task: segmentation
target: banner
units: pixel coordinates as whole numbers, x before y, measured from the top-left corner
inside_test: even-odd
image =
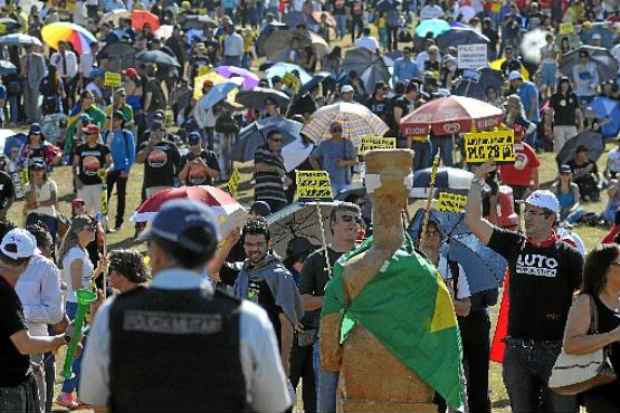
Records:
[[[297,188],[296,192],[298,200],[330,201],[333,200],[333,197],[329,175],[327,171],[296,171],[296,182]]]
[[[367,152],[371,150],[378,149],[396,149],[396,138],[391,137],[369,136],[364,136],[361,140],[361,145],[359,150],[359,154],[363,155]]]
[[[458,69],[476,69],[487,66],[488,59],[487,54],[487,44],[473,44],[469,45],[458,45]]]
[[[237,167],[233,167],[233,170],[229,180],[227,184],[227,188],[230,195],[234,198],[236,198],[239,184],[241,178],[240,175],[239,171]]]
[[[471,164],[480,164],[490,160],[500,163],[511,163],[515,161],[514,138],[514,130],[499,130],[490,132],[466,133],[464,136],[465,158],[466,163]]]
[[[120,73],[110,72],[106,71],[104,77],[104,86],[107,87],[116,88],[121,86],[122,84],[122,80],[121,75]]]
[[[467,196],[458,194],[443,192],[438,193],[438,210],[442,212],[457,212],[455,213],[464,212],[467,200]]]

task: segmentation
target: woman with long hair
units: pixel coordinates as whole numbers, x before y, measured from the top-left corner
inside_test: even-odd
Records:
[[[86,248],[95,238],[96,221],[87,215],[80,215],[73,218],[71,225],[60,247],[58,266],[62,271],[63,280],[67,283],[66,300],[66,313],[70,320],[75,318],[78,306],[75,292],[80,288],[89,289],[92,282],[102,274],[106,264],[105,260],[100,260],[100,265],[95,269],[90,259]],[[75,392],[79,382],[79,376],[81,357],[76,357],[72,366],[76,377],[64,381],[61,394],[57,397],[57,403],[70,409],[77,408],[78,404]]]
[[[58,223],[56,207],[57,199],[57,186],[56,182],[48,177],[47,168],[44,162],[37,161],[30,165],[29,178],[30,185],[25,197],[26,225],[34,224],[38,221],[44,222],[53,239],[55,242],[58,229]]]
[[[43,115],[59,113],[63,112],[63,107],[62,103],[64,98],[66,97],[64,84],[61,78],[58,74],[56,67],[50,64],[48,66],[48,75],[41,81],[40,90],[43,96],[43,100],[42,111]]]
[[[586,258],[583,275],[583,283],[579,294],[574,300],[568,315],[563,344],[565,352],[569,354],[587,354],[602,349],[609,350],[611,365],[616,374],[620,374],[620,246],[616,244],[603,244],[591,251]],[[617,379],[609,384],[595,387],[581,394],[580,398],[589,413],[617,413],[620,409],[620,381]],[[592,311],[596,311],[598,316],[598,330],[595,334],[590,331]]]

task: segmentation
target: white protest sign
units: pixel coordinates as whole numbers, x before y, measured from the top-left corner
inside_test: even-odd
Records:
[[[487,54],[487,44],[473,44],[469,45],[458,45],[458,69],[477,69],[486,66],[488,61]]]

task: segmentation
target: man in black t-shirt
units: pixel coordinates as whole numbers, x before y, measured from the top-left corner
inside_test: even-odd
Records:
[[[357,223],[361,218],[361,209],[355,204],[346,202],[337,205],[330,213],[329,227],[332,234],[332,243],[327,249],[329,260],[328,266],[325,257],[325,249],[318,250],[309,256],[305,261],[300,278],[299,288],[306,313],[303,327],[305,331],[314,330],[318,333],[321,310],[325,287],[331,276],[329,270],[340,257],[354,248],[357,234]],[[329,412],[336,411],[336,391],[338,380],[338,374],[320,368],[319,357],[320,352],[319,341],[315,339],[313,351],[315,374],[318,389],[317,400],[317,412]]]
[[[567,163],[571,170],[573,177],[573,181],[579,186],[580,196],[583,201],[587,201],[598,202],[600,199],[600,191],[598,184],[600,179],[596,162],[591,160],[588,155],[588,147],[584,145],[577,146],[575,158],[571,160]]]
[[[510,272],[509,293],[510,302],[507,343],[503,364],[503,377],[513,412],[528,412],[543,411],[551,413],[572,413],[577,411],[576,397],[563,396],[553,392],[547,386],[551,370],[561,349],[564,329],[573,294],[580,286],[583,268],[583,258],[575,249],[559,239],[553,230],[560,210],[559,202],[553,193],[547,190],[535,190],[525,201],[524,219],[525,223],[525,236],[498,228],[481,217],[481,187],[483,176],[494,169],[494,165],[487,163],[476,169],[467,201],[465,223],[481,241],[506,258]]]
[[[389,89],[384,82],[380,81],[376,83],[374,92],[370,99],[367,101],[366,106],[374,113],[387,123],[388,117],[390,103],[388,99],[386,99],[387,92]]]
[[[400,123],[401,119],[409,114],[416,108],[419,97],[418,88],[418,84],[413,82],[409,82],[403,95],[393,100],[391,106],[391,115],[388,124],[390,127],[390,136],[393,136],[397,138],[399,142],[399,147],[404,147],[405,143],[406,137],[400,133]]]
[[[29,354],[54,352],[61,346],[67,342],[64,334],[50,337],[30,336],[27,329],[22,305],[14,288],[19,278],[26,268],[31,258],[37,250],[35,237],[23,229],[13,229],[4,236],[0,245],[0,403],[0,411],[15,413],[40,413],[36,381],[32,372],[32,368],[42,368],[42,366],[31,367]]]
[[[177,146],[173,143],[165,139],[166,131],[161,123],[155,123],[151,129],[149,140],[140,145],[136,158],[136,163],[144,163],[144,178],[143,185],[145,198],[147,198],[160,191],[173,187],[175,178],[179,170],[180,156]]]
[[[6,157],[4,155],[0,155],[0,220],[5,220],[7,212],[13,203],[15,199],[15,186],[11,177],[6,171],[7,167]]]
[[[210,150],[206,150],[202,148],[202,138],[198,132],[191,132],[188,138],[188,142],[190,146],[190,152],[182,157],[181,162],[182,168],[178,175],[180,182],[184,185],[192,186],[199,185],[211,185],[213,181],[211,181],[219,175],[220,170],[217,158],[214,152]]]
[[[87,213],[93,215],[102,211],[102,195],[103,183],[102,176],[106,176],[103,172],[112,164],[112,160],[110,151],[108,147],[99,143],[99,127],[93,124],[89,124],[82,130],[86,136],[86,143],[78,146],[75,151],[73,165],[74,172],[77,176],[76,182],[78,193],[78,197],[84,200]]]

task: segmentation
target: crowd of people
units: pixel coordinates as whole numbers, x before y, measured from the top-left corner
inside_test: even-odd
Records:
[[[336,198],[364,176],[364,160],[345,120],[329,119],[320,143],[298,133],[295,137],[312,152],[292,168],[285,148],[292,132],[285,127],[266,130],[248,159],[235,151],[250,127],[282,120],[304,127],[322,107],[339,102],[364,106],[380,118],[398,148],[414,149],[413,171],[430,167],[438,156],[443,165],[471,170],[474,175],[463,220],[476,239],[507,261],[505,285],[490,290],[471,292],[464,266],[447,258],[444,246],[450,236],[433,216],[415,241],[419,251],[441,273],[450,292],[461,335],[467,412],[492,412],[489,366],[492,329],[490,311],[498,302],[510,301],[502,373],[512,412],[576,413],[582,404],[591,413],[619,412],[619,380],[570,396],[555,392],[547,385],[560,352],[578,355],[606,349],[613,370],[620,374],[620,145],[602,157],[605,145],[620,134],[620,5],[613,1],[515,0],[300,0],[142,1],[8,2],[2,4],[5,34],[0,37],[0,126],[17,130],[5,143],[0,166],[0,412],[50,412],[54,403],[71,410],[83,407],[115,411],[184,411],[335,412],[339,374],[321,366],[320,315],[332,265],[372,233],[370,202],[366,195],[345,198],[328,213],[326,228],[331,244],[318,246],[299,236],[289,240],[284,257],[275,253],[268,217],[295,202],[296,170],[325,170]],[[223,235],[206,206],[186,200],[165,204],[145,231],[136,226],[134,241],[146,243],[146,256],[133,249],[106,250],[106,235],[127,227],[128,184],[136,178],[136,164],[144,164],[140,201],[174,187],[224,184],[234,175],[234,159],[253,160],[253,199],[246,224]],[[515,163],[464,165],[462,134],[406,135],[400,121],[424,104],[453,95],[472,96],[504,111],[502,128],[514,130]],[[99,296],[90,307],[90,327],[59,393],[55,394],[57,351],[78,333],[70,327],[79,310],[76,291],[92,288]],[[446,30],[469,32],[486,46],[489,68],[461,68],[458,45],[440,40]],[[611,229],[601,245],[585,251],[574,227],[582,223]],[[72,22],[73,35],[51,44],[44,29],[60,22]],[[59,209],[59,184],[71,187],[71,214],[66,218]],[[241,104],[230,91],[241,88],[262,98]],[[350,51],[369,57],[364,70],[352,69]],[[55,169],[70,167],[72,183],[55,182]],[[285,50],[271,50],[279,32],[289,32]],[[449,29],[419,33],[418,27],[442,21]],[[541,168],[554,170],[554,182],[541,182]],[[109,86],[108,73],[119,73],[121,85]],[[450,411],[439,393],[435,399],[439,412]],[[107,209],[113,193],[117,198],[115,213]],[[23,217],[23,230],[10,223]],[[590,328],[595,313],[599,328]]]

